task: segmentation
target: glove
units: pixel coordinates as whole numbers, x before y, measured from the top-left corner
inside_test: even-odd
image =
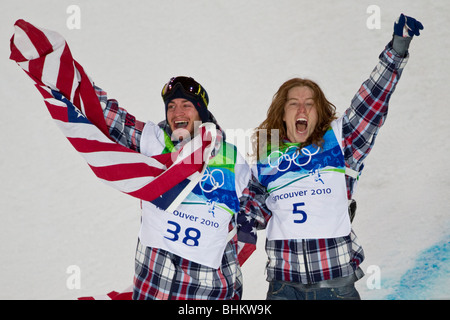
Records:
[[[402,37],[411,37],[411,39],[414,35],[419,36],[420,34],[420,30],[423,30],[424,28],[421,22],[411,17],[406,16],[402,13],[399,18],[397,20],[394,25],[394,35],[396,35]]]
[[[420,34],[420,30],[424,29],[422,23],[415,19],[401,14],[400,16],[394,24],[394,32],[392,44],[394,51],[398,53],[399,56],[404,57],[406,56],[410,43],[414,35],[419,36]]]

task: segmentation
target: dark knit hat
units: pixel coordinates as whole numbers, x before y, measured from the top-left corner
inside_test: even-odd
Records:
[[[207,107],[209,102],[209,98],[207,93],[205,89],[197,82],[193,78],[189,77],[180,76],[171,78],[168,83],[165,84],[162,90],[161,95],[165,104],[165,111],[167,117],[167,111],[169,102],[177,98],[182,98],[192,102],[199,114],[200,118],[203,122],[207,122],[209,119],[209,113]]]

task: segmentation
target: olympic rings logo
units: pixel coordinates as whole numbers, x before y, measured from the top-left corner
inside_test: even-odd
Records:
[[[297,150],[291,155],[288,154],[291,148],[297,149],[297,146],[291,146],[286,149],[285,153],[277,150],[272,152],[268,157],[268,163],[271,168],[275,168],[279,171],[283,172],[288,170],[291,166],[293,164],[299,167],[303,167],[309,163],[314,155],[316,155],[320,150],[320,146],[312,153],[308,148],[303,148],[299,151]],[[302,158],[304,163],[298,163]],[[300,157],[300,154],[302,154],[307,157]],[[282,166],[282,164],[286,164]]]
[[[208,167],[201,179],[200,183],[200,187],[204,192],[209,193],[223,186],[225,182],[225,179],[224,174],[221,170],[217,169],[210,171]],[[206,187],[206,183],[207,181],[210,186]]]

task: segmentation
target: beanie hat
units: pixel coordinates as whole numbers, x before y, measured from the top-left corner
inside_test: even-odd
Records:
[[[182,98],[187,100],[191,102],[195,107],[199,115],[202,122],[208,122],[210,117],[207,107],[209,102],[209,98],[207,93],[205,89],[197,82],[193,78],[189,77],[180,76],[171,78],[168,83],[165,84],[162,90],[161,95],[165,104],[165,111],[167,116],[168,105],[171,100],[178,98]]]

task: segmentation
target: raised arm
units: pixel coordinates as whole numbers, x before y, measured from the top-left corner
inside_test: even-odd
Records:
[[[120,107],[118,101],[114,99],[107,99],[107,93],[95,85],[94,86],[95,91],[99,99],[103,112],[106,124],[108,128],[110,137],[116,142],[123,146],[135,151],[140,152],[140,140],[145,123],[138,120],[124,108]]]
[[[409,57],[408,48],[413,35],[419,35],[419,30],[423,29],[422,24],[413,18],[407,17],[402,14],[399,19],[395,22],[393,38],[379,56],[379,62],[373,70],[369,78],[363,83],[351,102],[351,106],[346,110],[343,121],[343,143],[346,165],[351,169],[360,172],[363,167],[363,162],[372,149],[379,130],[384,123],[388,112],[389,101],[394,91]]]
[[[18,20],[15,24],[15,32],[10,41],[11,51],[10,59],[14,60],[30,77],[41,94],[52,117],[72,145],[86,161],[93,172],[100,180],[120,191],[142,200],[157,202],[162,209],[176,207],[183,199],[184,191],[192,189],[199,181],[215,142],[211,137],[216,132],[214,124],[201,125],[199,134],[178,151],[150,157],[131,150],[127,143],[123,145],[116,142],[114,136],[110,134],[111,125],[107,126],[100,100],[105,99],[105,95],[93,87],[93,83],[79,63],[73,59],[70,49],[62,36],[54,31],[38,28],[23,20]],[[164,202],[164,208],[161,204],[160,195],[169,194]],[[125,126],[130,117],[125,115]],[[126,112],[122,110],[122,116]]]

